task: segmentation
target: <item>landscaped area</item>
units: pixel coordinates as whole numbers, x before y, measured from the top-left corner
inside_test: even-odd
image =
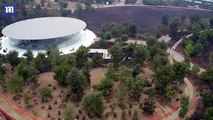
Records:
[[[209,120],[213,119],[213,54],[212,49],[213,41],[213,20],[212,11],[175,8],[147,6],[142,7],[136,6],[115,7],[101,8],[92,8],[91,3],[87,3],[87,0],[82,0],[86,7],[80,9],[81,5],[77,4],[77,10],[73,13],[64,8],[68,4],[59,1],[61,8],[54,13],[64,16],[74,16],[87,22],[88,28],[96,32],[98,36],[97,41],[90,46],[86,44],[71,54],[62,55],[61,50],[54,45],[50,45],[45,52],[35,54],[29,49],[25,52],[24,57],[20,57],[19,52],[12,50],[0,56],[0,113],[6,113],[14,119],[51,120],[72,120],[77,119],[82,120],[95,119],[118,120],[175,120],[179,119],[194,120],[204,119]],[[23,19],[48,15],[53,15],[53,10],[47,12],[39,5],[34,7],[28,6],[31,12],[27,12]],[[8,18],[10,21],[4,22],[7,18],[3,17],[0,27],[20,19],[21,17]],[[90,52],[91,49],[107,51],[109,57],[105,59],[102,53]],[[24,7],[18,4],[18,8]],[[32,5],[29,1],[27,5]]]

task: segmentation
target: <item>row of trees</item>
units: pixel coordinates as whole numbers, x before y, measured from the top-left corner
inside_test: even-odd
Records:
[[[189,55],[190,56],[195,56],[200,57],[209,62],[211,66],[212,62],[212,54],[211,47],[210,47],[212,43],[213,37],[213,31],[209,29],[208,29],[206,30],[205,30],[201,32],[195,32],[190,38],[184,37],[183,40],[184,45],[185,49],[185,53]],[[209,57],[204,57],[207,56]]]
[[[193,1],[179,0],[143,0],[143,3],[147,5],[153,5],[157,6],[161,5],[166,6],[175,6],[188,7],[189,5],[191,6],[193,6],[200,5],[198,6],[204,9],[211,9],[212,11],[213,7],[213,4],[211,2],[207,1],[202,1],[202,4],[197,4],[197,3]]]
[[[162,25],[159,26],[160,31],[164,34],[166,33],[170,33],[171,36],[176,36],[178,32],[185,31],[185,30],[189,30],[191,32],[198,32],[207,28],[210,28],[211,26],[211,21],[213,20],[209,19],[211,20],[205,20],[201,19],[198,15],[193,15],[189,17],[185,16],[179,17],[172,17],[168,15],[166,15],[162,17],[161,22],[162,20]]]

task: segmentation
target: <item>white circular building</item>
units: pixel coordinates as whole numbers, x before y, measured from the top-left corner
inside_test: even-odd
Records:
[[[22,57],[23,55],[27,50],[27,49],[31,49],[35,57],[39,52],[45,52],[48,46],[52,45],[56,45],[59,49],[62,54],[68,54],[76,51],[82,45],[87,47],[91,45],[95,40],[96,39],[96,35],[91,31],[87,29],[86,28],[86,24],[84,21],[77,19],[73,18],[59,17],[44,17],[42,18],[37,18],[25,20],[11,24],[5,27],[2,31],[2,34],[6,37],[2,37],[0,43],[1,41],[1,48],[0,53],[2,54],[6,54],[10,51],[15,50],[19,52],[19,56]]]

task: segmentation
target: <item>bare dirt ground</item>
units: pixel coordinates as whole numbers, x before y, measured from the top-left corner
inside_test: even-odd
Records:
[[[107,68],[95,68],[90,71],[91,79],[91,86],[101,83],[99,82],[105,78],[105,73],[107,72]]]
[[[80,13],[76,13],[72,16],[79,18],[87,22],[88,27],[87,28],[92,30],[97,33],[100,33],[102,24],[110,24],[114,22],[114,23],[121,24],[125,22],[135,23],[138,27],[139,32],[156,32],[161,22],[161,18],[163,15],[178,16],[190,16],[196,14],[205,19],[208,18],[212,18],[213,11],[209,11],[193,10],[177,8],[163,8],[151,6],[139,6],[135,7],[133,6],[130,6],[126,7],[121,7],[103,8],[95,9],[94,12],[87,12],[79,14]]]

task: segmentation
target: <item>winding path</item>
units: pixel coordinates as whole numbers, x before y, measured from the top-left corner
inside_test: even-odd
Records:
[[[184,77],[184,81],[186,85],[186,87],[184,91],[184,94],[190,97],[190,105],[189,109],[191,106],[191,108],[196,104],[195,100],[196,102],[196,98],[194,96],[194,89],[195,89],[193,85],[192,84],[189,79],[185,78]],[[168,48],[167,51],[168,54],[169,52],[169,58],[170,60],[173,59],[178,62],[183,62],[184,60],[184,59],[183,55],[175,51],[175,50],[177,47],[182,41],[182,39],[178,40],[172,47],[172,49]],[[170,115],[164,118],[164,120],[175,120],[180,119],[179,117],[179,113],[180,109],[179,107],[178,110],[177,110]],[[200,74],[205,71],[207,70],[204,69],[199,67],[200,69],[199,75]],[[194,64],[190,62],[190,69],[193,69],[191,68],[195,65]],[[185,37],[189,37],[193,35],[194,34],[190,34]]]

